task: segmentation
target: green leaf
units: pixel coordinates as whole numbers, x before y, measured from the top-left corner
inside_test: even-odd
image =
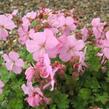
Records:
[[[99,101],[104,104],[109,100],[109,96],[108,93],[104,92],[102,95],[98,94],[96,96],[96,101]]]
[[[29,63],[32,63],[33,61],[33,59],[32,54],[29,53],[26,48],[21,48],[20,55],[20,57]]]
[[[56,109],[56,105],[55,104],[51,104],[50,107],[50,109]]]
[[[0,76],[1,80],[2,80],[6,83],[11,77],[12,76],[14,75],[12,73],[7,71],[6,67],[2,66],[1,65],[0,72]]]
[[[84,86],[88,88],[95,89],[101,88],[100,87],[99,83],[95,77],[88,77],[85,81]],[[89,83],[89,81],[90,81],[90,82]]]
[[[37,23],[35,19],[33,22],[32,20],[31,26],[34,27],[35,27]]]
[[[23,105],[22,100],[17,98],[18,99],[14,98],[12,99],[10,99],[8,107],[10,109],[22,109],[23,107]]]
[[[73,105],[74,109],[88,109],[86,108],[88,104],[87,100],[83,100],[83,99],[79,97],[75,97],[77,98],[73,101]]]
[[[85,100],[89,99],[91,94],[91,93],[90,89],[86,88],[82,88],[81,90],[80,88],[79,95],[78,96]]]
[[[34,27],[40,24],[41,23],[35,20],[33,22],[32,20],[31,27]]]
[[[57,108],[55,109],[68,109],[69,105],[69,102],[68,95],[65,94],[60,92],[61,91],[54,91],[52,94],[53,105],[54,104],[56,104]]]
[[[98,56],[97,58],[97,53],[98,53],[100,49],[92,45],[88,45],[87,48],[86,58],[87,62],[89,65],[90,70],[93,71],[98,71],[99,70],[101,66],[100,62],[100,58]]]

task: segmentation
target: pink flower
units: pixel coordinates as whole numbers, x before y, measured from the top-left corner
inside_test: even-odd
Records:
[[[8,16],[2,15],[0,15],[0,40],[6,40],[8,36],[8,31],[6,30],[11,30],[15,28],[16,27],[13,21],[12,22],[12,18],[11,20]]]
[[[15,9],[14,11],[13,9],[12,16],[16,16],[18,12],[18,9]]]
[[[29,11],[26,15],[27,18],[31,19],[35,19],[35,18],[37,14],[36,12],[32,11],[30,13]]]
[[[62,13],[60,14],[53,14],[49,15],[48,19],[48,23],[53,27],[57,28],[62,27],[65,23],[65,18],[63,14]]]
[[[86,41],[88,38],[88,29],[85,27],[81,29],[82,37],[83,41]]]
[[[3,90],[4,84],[0,79],[0,94],[2,94]]]
[[[36,70],[37,68],[40,73],[40,76],[43,78],[50,78],[50,83],[49,81],[48,85],[44,85],[48,87],[50,84],[51,86],[51,91],[54,90],[55,78],[54,79],[55,74],[58,69],[59,68],[52,69],[52,66],[49,64],[51,64],[50,60],[48,56],[48,54],[45,54],[43,57],[39,58],[39,59],[36,65]]]
[[[67,36],[65,36],[64,34],[58,38],[59,44],[54,48],[49,51],[48,52],[49,57],[52,58],[56,58],[56,57],[60,52],[60,51],[66,42],[67,38]]]
[[[103,30],[106,23],[102,23],[100,20],[100,18],[94,18],[91,23],[93,27],[92,28],[94,36],[95,34],[96,39],[102,38],[103,36]]]
[[[18,11],[17,8],[16,10],[12,10],[14,11],[10,14],[8,13],[9,14],[5,14],[8,18],[12,19],[13,17],[17,15]]]
[[[109,30],[106,34],[106,39],[102,40],[102,46],[101,44],[102,50],[102,51],[104,55],[108,60],[109,58]]]
[[[77,68],[78,72],[84,72],[84,71],[83,67],[87,67],[87,64],[85,62],[85,52],[81,52],[83,51],[79,52],[78,52],[77,56],[79,56],[79,57],[78,70]]]
[[[30,28],[26,26],[22,26],[18,28],[19,41],[21,44],[25,44],[27,40],[31,39],[33,39],[31,38],[36,36],[35,30],[34,32],[34,29],[29,29],[31,30],[27,29]]]
[[[33,20],[36,16],[36,12],[32,12],[34,11],[27,13],[26,15],[22,17],[22,23],[20,27],[18,29],[19,41],[21,44],[25,44],[27,40],[35,36],[35,34],[36,34],[34,29],[30,29],[31,21],[29,20]]]
[[[36,67],[39,71],[40,72],[40,76],[43,78],[49,78],[47,77],[51,74],[49,73],[52,72],[52,68],[50,64],[50,60],[47,54],[44,54],[44,56],[39,58],[38,63],[37,61]]]
[[[75,22],[76,24],[76,22],[73,18],[68,16],[67,18],[66,16],[65,25],[67,25],[70,30],[75,30],[77,26],[76,26]]]
[[[35,73],[35,69],[33,67],[29,67],[26,71],[25,73],[27,81],[32,81],[32,79]]]
[[[22,18],[22,26],[27,27],[29,27],[31,23],[30,23],[29,19],[25,16],[23,17]]]
[[[48,100],[43,94],[40,88],[38,87],[33,88],[35,87],[33,87],[31,82],[27,82],[27,85],[23,84],[22,87],[22,89],[27,96],[26,100],[30,106],[35,107],[35,106],[39,106],[45,99],[46,98],[46,101],[44,102],[48,101]]]
[[[69,17],[65,17],[64,14],[65,13],[60,13],[56,14],[51,14],[48,18],[48,22],[52,27],[59,28],[64,28],[65,25],[65,31],[66,29],[69,30],[67,29],[71,30],[75,30],[76,29],[75,20],[71,17],[67,16]]]
[[[54,78],[56,71],[60,68],[57,67],[53,69],[51,65],[50,58],[49,60],[48,54],[44,54],[43,56],[38,58],[36,65],[33,67],[29,67],[26,71],[25,73],[27,81],[30,82],[31,82],[35,75],[35,73],[38,73],[39,74],[41,78],[46,79],[47,79],[48,83],[44,86],[44,89],[47,87],[51,86],[51,92],[54,88],[55,80],[55,76]]]
[[[85,45],[83,41],[84,40],[78,40],[74,37],[76,36],[68,36],[66,42],[63,46],[60,51],[59,57],[64,61],[66,62],[70,60],[73,56],[78,56],[78,55],[82,49],[83,49]]]
[[[12,71],[16,73],[16,74],[20,74],[24,65],[24,63],[22,59],[20,59],[18,53],[17,53],[13,51],[12,51],[8,54],[4,54],[3,56],[5,63],[6,66],[9,71]]]
[[[34,11],[27,13],[26,15],[22,17],[22,26],[28,28],[30,26],[31,22],[30,20],[31,20],[35,19],[36,15],[36,12],[32,12]]]
[[[44,32],[37,32],[36,38],[35,36],[33,40],[28,40],[26,43],[26,47],[29,52],[33,54],[34,61],[35,59],[37,61],[39,57],[40,57],[44,56],[42,55],[46,53],[57,46],[59,42],[58,41],[55,36],[54,36],[52,31],[49,29],[45,29]]]

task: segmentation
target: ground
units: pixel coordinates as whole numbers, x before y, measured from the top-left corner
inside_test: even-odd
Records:
[[[81,20],[83,24],[85,22],[90,22],[90,21],[93,17],[97,17],[99,16],[103,19],[101,20],[109,21],[109,0],[0,0],[0,13],[9,12],[11,12],[13,9],[17,9],[16,8],[20,10],[21,14],[23,14],[28,11],[33,10],[35,10],[43,4],[44,4],[48,7],[50,8],[61,9],[65,9],[63,8],[70,9],[75,8],[76,12],[76,13]]]

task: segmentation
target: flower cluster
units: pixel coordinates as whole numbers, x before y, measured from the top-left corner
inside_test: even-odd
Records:
[[[9,35],[8,36],[8,31],[9,31],[13,30],[16,26],[14,22],[12,20],[14,15],[15,16],[17,14],[17,10],[14,10],[12,14],[0,15],[0,40],[2,40],[6,41],[6,39],[7,39]]]
[[[23,84],[21,87],[23,91],[26,96],[26,100],[29,105],[33,107],[38,106],[44,103],[49,104],[50,102],[50,98],[45,95],[44,96],[44,91],[50,88],[50,92],[51,91],[55,90],[55,86],[57,82],[56,77],[59,76],[65,76],[66,69],[67,65],[69,65],[70,64],[73,69],[72,71],[72,75],[75,79],[76,78],[83,74],[85,70],[89,67],[87,61],[86,57],[87,47],[88,44],[91,44],[95,46],[100,49],[96,54],[96,56],[100,58],[101,62],[102,65],[104,61],[105,63],[108,61],[109,57],[109,32],[107,28],[106,22],[102,22],[99,18],[94,18],[91,23],[89,27],[84,27],[80,29],[79,24],[78,26],[78,21],[74,16],[72,11],[67,12],[65,11],[54,11],[50,9],[44,8],[43,9],[39,9],[37,12],[33,11],[28,13],[21,18],[20,21],[19,26],[15,25],[13,18],[17,15],[17,10],[15,10],[12,14],[0,15],[0,40],[6,41],[9,35],[9,32],[16,28],[18,43],[22,45],[19,46],[25,47],[28,52],[28,53],[32,54],[33,59],[33,63],[29,63],[27,67],[24,68],[24,63],[23,59],[21,59],[19,54],[18,53],[14,51],[10,51],[9,53],[4,53],[3,55],[4,63],[8,71],[18,74],[25,70],[25,74],[26,84]],[[4,85],[0,80],[0,94],[2,91],[2,89]],[[26,64],[28,63],[27,61]]]
[[[26,95],[28,95],[28,98],[27,96],[26,100],[30,106],[35,107],[33,106],[38,106],[42,103],[49,103],[49,99],[44,96],[42,91],[41,91],[39,87],[34,87],[36,88],[33,87],[31,82],[27,82],[27,85],[23,84],[22,87],[23,90]]]
[[[16,73],[16,74],[20,74],[22,71],[22,67],[23,69],[24,64],[23,60],[19,58],[19,54],[13,51],[12,51],[8,54],[4,54],[3,56],[5,63],[6,66],[9,71],[12,71]]]

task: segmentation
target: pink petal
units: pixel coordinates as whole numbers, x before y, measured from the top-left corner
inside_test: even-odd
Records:
[[[34,39],[38,36],[37,33],[36,34],[34,29],[30,29],[29,33],[29,37],[32,39]]]
[[[32,11],[28,13],[27,12],[26,17],[33,19],[35,19],[36,15],[36,12]]]
[[[59,48],[56,46],[55,48],[47,50],[47,52],[50,58],[56,58],[56,57],[59,52]]]
[[[78,50],[82,50],[85,45],[83,41],[82,40],[78,40],[75,46],[75,49]]]
[[[93,28],[93,33],[97,39],[101,37],[101,33],[100,30],[99,32],[97,28],[93,27],[92,30]]]
[[[88,37],[88,31],[86,27],[85,26],[82,30],[81,28],[82,37],[83,41],[86,41]]]
[[[38,106],[39,106],[40,102],[40,96],[36,94],[35,96],[30,96],[26,98],[28,99],[26,99],[29,105],[33,107]]]
[[[73,25],[75,22],[73,18],[71,17],[66,17],[66,25]]]
[[[107,59],[109,59],[109,48],[104,48],[103,51],[104,54]]]
[[[12,61],[16,61],[19,57],[19,54],[17,52],[13,51],[12,50],[9,54],[10,59],[12,59]]]
[[[9,71],[13,71],[12,70],[14,64],[10,59],[10,61],[5,63],[6,67]]]
[[[18,9],[14,10],[13,9],[12,15],[15,16],[17,15],[18,11]]]
[[[34,38],[36,41],[36,43],[41,44],[45,43],[46,39],[46,37],[44,33],[45,32],[37,32],[36,35],[38,37]]]
[[[106,31],[106,37],[108,41],[109,39],[109,30],[107,33]]]
[[[21,59],[19,59],[15,61],[15,65],[19,67],[23,67],[24,65],[24,61]]]
[[[45,29],[44,32],[46,36],[47,40],[46,43],[46,47],[47,49],[51,49],[57,46],[59,43],[58,41],[53,34],[54,33],[50,30],[48,29]]]
[[[59,27],[63,27],[61,26],[65,25],[65,17],[62,15],[58,17]]]
[[[35,71],[33,67],[29,67],[26,71],[25,73],[26,77],[27,80],[30,81],[31,81],[35,73]]]
[[[7,19],[9,20],[5,21],[4,27],[5,25],[5,29],[6,28],[10,30],[14,29],[16,26],[12,20],[8,18]]]
[[[33,89],[32,82],[28,82],[27,80],[27,85],[23,84],[21,87],[23,91],[26,95],[32,95],[33,91]]]
[[[22,18],[22,23],[23,21],[22,26],[29,28],[28,27],[30,26],[30,22],[28,18],[25,16]]]
[[[102,40],[102,47],[109,47],[109,40]]]
[[[78,40],[74,37],[76,36],[71,35],[73,36],[68,36],[66,42],[67,40],[66,45],[69,46],[75,46],[75,45],[77,41]]]
[[[8,31],[3,28],[0,28],[0,40],[6,40],[8,36]]]
[[[44,37],[43,33],[37,33],[38,36],[33,40],[28,40],[26,43],[27,50],[32,53],[40,49],[43,45],[45,41],[45,35]]]
[[[40,57],[41,57],[46,53],[45,49],[41,49],[33,53],[33,58],[36,62],[39,58]]]
[[[62,49],[62,52],[61,50],[59,57],[61,58],[59,59],[63,59],[61,60],[66,62],[70,60],[72,56],[68,53],[67,52],[66,50]]]
[[[13,72],[17,74],[20,74],[22,72],[22,68],[14,65],[12,69]]]
[[[3,57],[4,61],[9,62],[10,60],[9,56],[7,54],[3,54]]]
[[[98,26],[100,23],[100,18],[94,18],[91,23],[93,26]]]
[[[50,65],[50,60],[48,56],[48,54],[44,54],[44,64],[46,65]]]

